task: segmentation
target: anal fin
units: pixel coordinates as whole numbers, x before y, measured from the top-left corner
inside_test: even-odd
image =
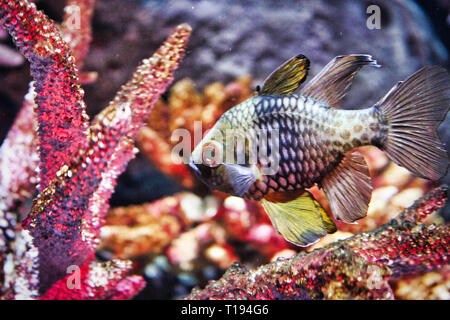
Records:
[[[369,202],[370,202],[372,190],[371,179],[368,168],[363,156],[357,152],[353,152],[346,155],[336,168],[322,180],[322,186],[330,205],[332,211],[336,219],[349,223],[351,223],[366,216]]]
[[[309,192],[305,191],[300,196],[293,200],[286,202],[274,202],[264,199],[262,201],[263,206],[268,214],[275,228],[286,240],[299,246],[307,246],[316,242],[328,233],[332,233],[336,231],[336,227],[332,220],[327,215],[325,211],[317,201],[312,196]]]

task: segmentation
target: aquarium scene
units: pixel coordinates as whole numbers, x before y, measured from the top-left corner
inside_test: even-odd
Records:
[[[450,209],[448,199],[450,134],[450,2],[446,0],[241,0],[0,0],[0,300],[135,300],[167,300],[192,304],[178,305],[177,314],[214,317],[214,304],[193,304],[204,300],[450,300]],[[235,304],[218,311],[229,314],[274,314],[269,303],[240,308]]]

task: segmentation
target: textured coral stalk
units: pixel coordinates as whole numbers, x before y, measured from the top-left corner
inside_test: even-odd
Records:
[[[438,188],[419,200],[411,207],[403,212],[396,218],[374,231],[361,233],[348,239],[331,244],[324,248],[317,249],[309,253],[303,252],[291,259],[277,261],[250,271],[236,263],[220,280],[210,282],[204,290],[194,289],[188,299],[329,299],[347,299],[351,298],[368,299],[393,299],[393,293],[387,281],[391,277],[433,270],[437,270],[448,263],[450,238],[450,229],[449,225],[417,224],[426,216],[443,207],[446,197],[446,188]]]
[[[107,108],[102,111],[93,121],[93,126],[101,122],[111,122],[117,112],[123,118],[127,118],[128,114],[131,115],[130,128],[126,128],[126,136],[135,137],[140,129],[145,123],[150,112],[154,104],[167,87],[173,80],[173,72],[177,67],[184,53],[186,44],[191,31],[190,25],[183,24],[178,26],[159,49],[155,53],[151,58],[143,60],[141,64],[133,75],[130,81],[124,85]],[[109,127],[107,123],[104,127]]]
[[[83,92],[79,85],[74,59],[71,55],[68,45],[63,41],[55,24],[46,17],[43,13],[38,11],[33,3],[29,3],[25,1],[2,1],[0,5],[0,17],[3,21],[3,25],[13,38],[17,46],[25,57],[29,60],[32,74],[35,81],[35,90],[37,95],[35,101],[38,106],[37,114],[38,122],[40,165],[40,185],[39,190],[43,190],[56,175],[57,170],[72,159],[79,148],[84,146],[86,141],[87,117],[83,100]]]
[[[38,142],[37,130],[38,126],[36,114],[37,107],[34,100],[36,95],[32,81],[29,86],[29,90],[24,99],[22,107],[0,149],[0,234],[0,241],[1,251],[4,255],[0,259],[0,268],[3,270],[5,253],[9,252],[7,264],[15,266],[13,268],[9,266],[4,276],[4,280],[0,282],[4,285],[0,290],[4,292],[4,297],[28,298],[36,296],[38,287],[37,272],[37,249],[35,249],[27,232],[20,229],[15,223],[22,218],[17,216],[25,200],[31,196],[35,189],[37,181],[36,169],[39,165]],[[71,14],[66,13],[63,23],[63,35],[68,41],[79,68],[82,64],[89,45],[91,32],[90,21],[93,11],[94,0],[72,0],[67,4],[78,9]],[[79,23],[70,23],[75,13]]]
[[[82,265],[86,261],[92,259],[95,247],[98,243],[99,230],[103,222],[103,216],[108,207],[108,200],[113,191],[116,178],[124,169],[127,162],[134,156],[135,150],[133,141],[156,100],[163,92],[172,79],[172,74],[181,59],[191,28],[186,25],[180,25],[151,59],[145,59],[131,79],[123,88],[109,106],[94,119],[89,129],[86,145],[70,163],[61,167],[57,172],[56,176],[34,201],[32,211],[24,224],[34,237],[34,243],[39,248],[41,292],[45,291],[52,283],[65,275],[66,268],[71,265]]]
[[[22,107],[0,149],[0,198],[5,198],[5,202],[10,211],[13,201],[16,205],[21,203],[33,193],[37,181],[35,170],[39,164],[39,156],[37,150],[38,141],[37,132],[38,125],[36,115],[35,92],[33,82],[29,84],[29,90],[24,99]],[[66,6],[62,34],[65,41],[69,44],[76,61],[78,68],[81,68],[91,40],[91,31],[90,22],[93,12],[94,0],[70,0]]]
[[[190,26],[184,24],[178,26],[158,50],[150,59],[144,59],[133,75],[131,80],[125,84],[106,109],[101,112],[92,122],[88,138],[89,146],[87,153],[86,161],[92,161],[97,167],[108,166],[96,176],[100,179],[99,186],[89,201],[89,214],[91,218],[85,221],[91,221],[89,228],[85,228],[85,235],[93,239],[99,239],[99,231],[106,213],[109,207],[108,201],[114,189],[116,179],[124,170],[126,165],[134,156],[137,151],[133,143],[152,109],[154,104],[173,80],[173,74],[184,54],[186,45],[191,31]],[[109,156],[104,151],[110,151]]]

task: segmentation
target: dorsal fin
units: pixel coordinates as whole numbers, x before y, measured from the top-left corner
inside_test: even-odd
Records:
[[[353,55],[341,56],[337,56],[331,61],[310,81],[302,88],[300,93],[313,98],[334,107],[339,107],[339,103],[348,91],[355,75],[363,66],[368,65],[379,67],[376,61],[370,55],[352,54]]]
[[[281,95],[293,93],[301,84],[305,80],[308,73],[310,62],[304,55],[300,54],[288,60],[270,74],[264,82],[262,89],[258,90],[260,94],[266,95],[273,94]]]
[[[322,181],[323,189],[335,218],[344,222],[351,223],[366,216],[369,202],[370,202],[372,189],[371,180],[366,162],[363,156],[356,152],[345,154],[343,159],[336,168],[327,175]]]

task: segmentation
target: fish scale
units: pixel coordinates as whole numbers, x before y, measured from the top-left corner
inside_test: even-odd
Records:
[[[344,153],[359,146],[371,143],[378,139],[377,132],[380,126],[380,116],[376,109],[352,110],[341,110],[333,109],[307,96],[293,94],[282,97],[272,96],[256,96],[229,110],[222,116],[223,120],[228,122],[231,129],[260,129],[268,131],[279,130],[279,148],[278,152],[279,164],[278,169],[274,175],[264,175],[259,183],[255,183],[244,196],[244,198],[259,200],[269,193],[276,192],[292,191],[298,189],[310,188],[317,183],[339,163]],[[263,165],[258,159],[258,166]]]

